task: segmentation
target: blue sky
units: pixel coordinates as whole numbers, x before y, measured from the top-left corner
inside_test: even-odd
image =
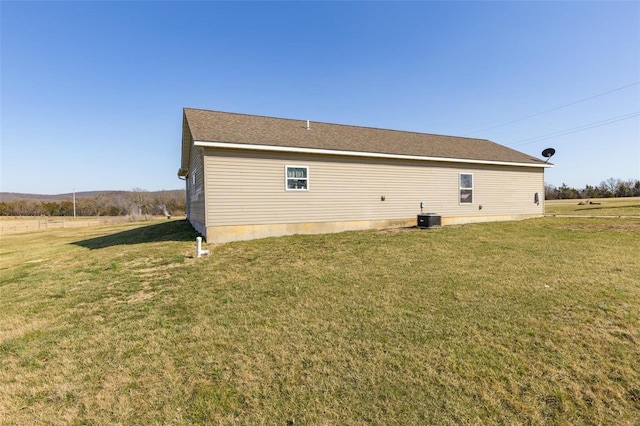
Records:
[[[162,2],[0,2],[1,93],[1,191],[53,194],[87,190],[172,189],[184,187],[176,175],[180,161],[182,107],[187,107],[442,134],[486,138],[536,156],[547,146],[557,150],[545,180],[552,185],[593,186],[608,178],[640,179],[640,2],[278,2],[274,3]],[[501,124],[569,104],[573,105],[505,125]],[[566,130],[570,133],[544,140],[534,139]]]

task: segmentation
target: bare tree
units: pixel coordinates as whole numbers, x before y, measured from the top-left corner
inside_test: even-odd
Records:
[[[545,199],[548,200],[552,200],[558,198],[557,189],[554,185],[545,183],[544,187],[545,189]]]
[[[96,216],[104,215],[110,202],[104,194],[98,193],[94,198],[94,202],[96,210]]]
[[[29,202],[25,200],[20,200],[13,202],[13,211],[16,216],[21,216],[28,215],[30,214],[29,207]]]
[[[130,208],[129,210],[131,215],[140,215],[147,214],[149,209],[152,204],[152,199],[148,191],[140,188],[134,188],[127,196]]]
[[[617,190],[619,185],[620,185],[621,181],[620,179],[613,178],[609,178],[602,182],[601,181],[600,187],[613,196],[615,196]]]

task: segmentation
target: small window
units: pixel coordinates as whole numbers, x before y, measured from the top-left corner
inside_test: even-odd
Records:
[[[309,189],[309,175],[307,166],[285,166],[286,182],[285,190],[296,190],[305,191]]]
[[[459,176],[459,200],[460,204],[473,204],[473,174],[467,174],[461,173]]]

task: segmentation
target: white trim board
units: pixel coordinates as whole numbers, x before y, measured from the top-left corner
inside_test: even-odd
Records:
[[[313,154],[377,158],[398,159],[424,161],[492,165],[512,166],[542,168],[550,168],[554,166],[548,163],[538,164],[485,160],[463,159],[456,158],[434,157],[393,154],[334,150],[307,148],[252,144],[229,143],[223,142],[194,141],[195,146],[214,148],[220,148],[252,150],[275,152],[283,152]]]

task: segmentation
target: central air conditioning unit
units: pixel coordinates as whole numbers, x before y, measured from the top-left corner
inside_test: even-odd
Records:
[[[417,215],[417,226],[422,229],[428,229],[437,228],[441,227],[441,216],[435,213],[426,213]]]

